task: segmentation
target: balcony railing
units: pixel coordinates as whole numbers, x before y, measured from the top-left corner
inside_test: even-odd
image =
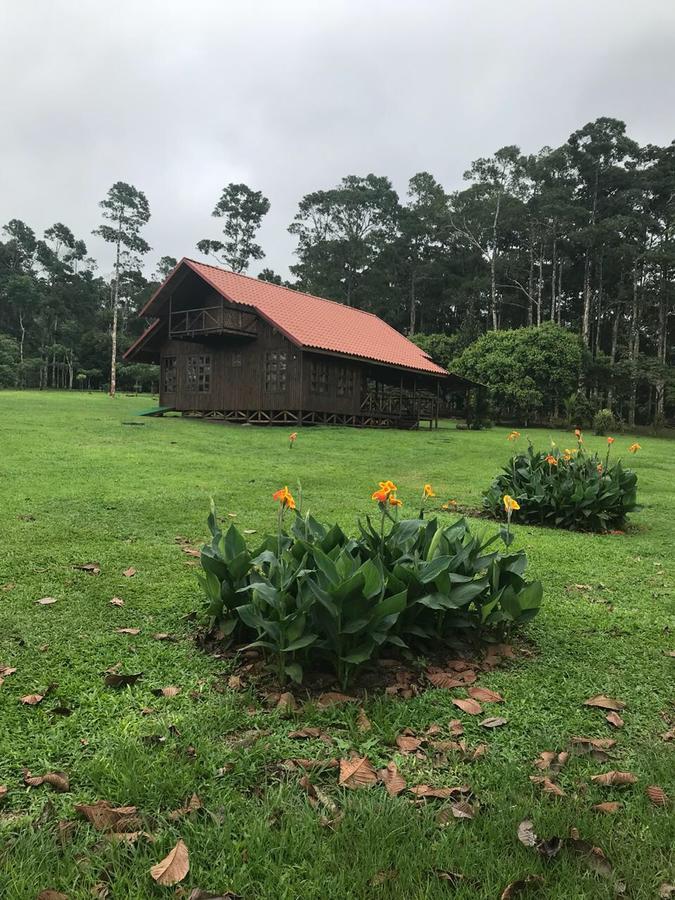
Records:
[[[415,416],[425,419],[436,416],[437,402],[435,398],[419,394],[415,395],[408,391],[400,392],[386,392],[368,391],[362,396],[361,407],[362,412],[381,413],[402,417]]]
[[[170,316],[170,336],[175,337],[223,333],[241,334],[254,336],[256,332],[256,316],[242,310],[230,309],[220,306],[213,306],[172,312]]]

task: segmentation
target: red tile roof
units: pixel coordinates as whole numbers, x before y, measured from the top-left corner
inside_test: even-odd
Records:
[[[437,365],[417,346],[374,314],[298,291],[185,258],[179,264],[164,285],[184,263],[199,275],[228,301],[253,308],[298,346],[363,358],[386,364],[436,375],[448,375],[447,370]],[[146,305],[141,314],[155,313],[163,284]]]

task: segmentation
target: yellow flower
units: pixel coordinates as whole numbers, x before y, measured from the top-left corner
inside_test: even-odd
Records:
[[[388,499],[391,506],[399,507],[403,505],[403,501],[402,501],[396,497],[392,494],[390,494]]]
[[[603,466],[600,462],[597,466],[597,470],[599,474],[602,474],[603,470]]]
[[[572,457],[572,456],[569,451],[565,450],[563,457],[563,461],[567,462],[571,461]]]
[[[457,506],[457,501],[453,499],[442,504],[441,509],[444,510],[449,510]]]
[[[428,483],[424,485],[423,494],[425,498],[435,497],[436,495],[433,489],[431,484]]]
[[[387,493],[393,492],[397,491],[397,487],[391,480],[383,482],[379,482],[380,488]]]
[[[635,442],[628,448],[629,452],[633,453],[634,454],[639,450],[641,449],[641,445],[639,443]]]
[[[282,508],[295,509],[296,505],[294,499],[286,485],[284,488],[280,489],[273,494],[273,500],[277,501],[281,503]]]
[[[558,462],[556,458],[551,454],[550,453],[545,457],[545,461],[549,463],[550,466],[555,465],[557,466]]]
[[[515,510],[519,510],[520,506],[516,500],[509,495],[504,495],[503,499],[504,507],[507,513]]]
[[[507,439],[511,441],[517,440],[520,436],[520,432],[515,430],[509,434]]]
[[[614,437],[609,436],[608,435],[607,440],[608,445],[610,445],[614,443],[615,439]]]

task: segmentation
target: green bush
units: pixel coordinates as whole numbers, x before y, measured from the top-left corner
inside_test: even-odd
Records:
[[[608,432],[616,431],[617,423],[615,417],[611,410],[604,407],[596,412],[593,419],[593,425],[594,433],[599,436],[605,436]]]
[[[344,690],[359,666],[375,658],[385,644],[394,645],[406,654],[435,651],[444,643],[462,638],[474,640],[489,632],[502,635],[535,615],[541,603],[542,585],[524,578],[527,560],[523,550],[503,554],[493,547],[500,535],[487,538],[473,534],[465,518],[447,525],[436,518],[393,520],[382,503],[382,524],[377,530],[368,517],[358,538],[350,538],[336,525],[328,528],[309,515],[294,512],[290,530],[283,530],[283,507],[279,519],[279,533],[265,537],[259,548],[251,554],[234,524],[223,535],[213,506],[208,520],[213,540],[202,548],[200,578],[210,624],[218,627],[224,639],[262,648],[282,684],[287,677],[301,682],[304,665],[330,664]],[[385,531],[385,518],[390,519],[391,527]]]
[[[483,496],[483,506],[494,517],[505,519],[504,496],[513,497],[521,507],[512,511],[513,522],[544,525],[572,530],[584,530],[600,532],[625,527],[627,514],[637,508],[637,475],[629,469],[624,469],[621,460],[610,462],[611,443],[602,459],[597,453],[587,454],[580,439],[578,449],[561,451],[554,447],[550,452],[536,451],[530,443],[527,451],[514,455]]]

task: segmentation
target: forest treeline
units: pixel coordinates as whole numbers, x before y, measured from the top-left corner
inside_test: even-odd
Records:
[[[297,241],[290,282],[265,267],[258,276],[375,312],[420,343],[437,360],[450,367],[484,334],[552,324],[578,335],[582,362],[576,393],[597,407],[607,406],[631,423],[661,423],[675,412],[670,325],[674,308],[675,144],[639,146],[619,119],[601,118],[574,132],[562,146],[527,155],[512,145],[471,163],[462,189],[448,193],[433,175],[424,171],[411,177],[405,197],[399,196],[386,175],[346,176],[338,185],[304,195],[289,229]],[[14,219],[5,224],[0,249],[0,384],[33,387],[107,386],[110,380],[112,337],[123,351],[145,326],[137,317],[138,310],[176,261],[165,255],[151,274],[144,271],[143,260],[150,248],[141,236],[151,208],[140,189],[118,182],[102,202],[99,217],[92,209],[92,229],[116,246],[113,276],[104,278],[87,252],[86,239],[59,222],[38,237],[26,222]],[[252,261],[265,258],[256,236],[271,203],[248,185],[227,184],[212,213],[222,223],[222,238],[200,239],[196,248],[236,271],[246,272]],[[157,374],[154,367],[120,365],[119,378],[123,388],[150,387]]]

